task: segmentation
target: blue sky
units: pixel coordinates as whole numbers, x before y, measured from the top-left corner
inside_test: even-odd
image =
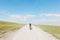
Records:
[[[60,18],[60,0],[0,0],[0,20],[8,21],[12,22],[23,23],[29,23],[30,22],[34,24],[45,24],[58,25],[60,24],[60,20],[59,22]]]

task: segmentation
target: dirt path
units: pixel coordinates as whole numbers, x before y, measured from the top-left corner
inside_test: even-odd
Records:
[[[29,25],[27,25],[17,31],[16,32],[12,32],[11,34],[11,32],[6,34],[1,40],[59,40],[57,39],[50,34],[46,32],[43,31],[43,30],[32,25],[32,30],[29,30]]]

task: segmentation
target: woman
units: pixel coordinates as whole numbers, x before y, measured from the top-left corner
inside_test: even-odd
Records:
[[[31,31],[32,30],[31,25],[31,23],[29,23],[29,27]]]

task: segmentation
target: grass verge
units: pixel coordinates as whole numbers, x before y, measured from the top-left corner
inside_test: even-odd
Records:
[[[37,25],[38,27],[43,29],[45,31],[50,33],[54,36],[60,40],[60,26],[56,26],[46,25]]]
[[[19,29],[23,26],[25,25],[21,24],[20,24],[8,22],[0,21],[0,37],[5,33],[9,31],[11,31]]]

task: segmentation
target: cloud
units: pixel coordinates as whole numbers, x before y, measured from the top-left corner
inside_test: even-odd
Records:
[[[44,16],[55,17],[60,17],[60,14],[42,14],[39,16]]]
[[[35,15],[22,15],[24,16],[20,15],[10,15],[10,19],[11,18],[15,20],[24,21],[26,21],[30,19],[35,17]]]
[[[52,22],[50,23],[56,22],[60,22],[60,19],[47,19],[49,20],[45,19],[44,20],[40,20],[40,22]]]
[[[7,16],[7,18],[3,18],[0,20],[3,20],[11,22],[22,23],[29,23],[30,22],[34,24],[53,24],[58,25],[59,24],[60,26],[60,14],[56,14],[58,13],[54,14],[50,13],[52,14],[45,14],[35,15],[37,14],[34,15],[30,14],[22,15],[18,14],[20,15],[16,14],[18,15],[14,14],[5,15],[4,17]]]
[[[38,15],[32,15],[32,14],[29,14],[29,15],[15,15],[16,14],[8,16],[13,20],[17,22],[17,21],[21,23],[25,23],[25,22],[28,23],[28,22],[31,22],[35,24],[55,24],[55,23],[60,23],[60,19],[59,18],[52,18],[52,17],[60,17],[59,15],[56,14],[44,14],[44,17],[39,17]],[[32,19],[32,21],[29,20]],[[46,18],[47,16],[48,18]],[[43,13],[42,16],[43,16]],[[38,16],[38,17],[37,16]],[[49,17],[48,16],[49,16]],[[51,17],[51,18],[50,18]],[[34,19],[35,18],[35,19]]]

